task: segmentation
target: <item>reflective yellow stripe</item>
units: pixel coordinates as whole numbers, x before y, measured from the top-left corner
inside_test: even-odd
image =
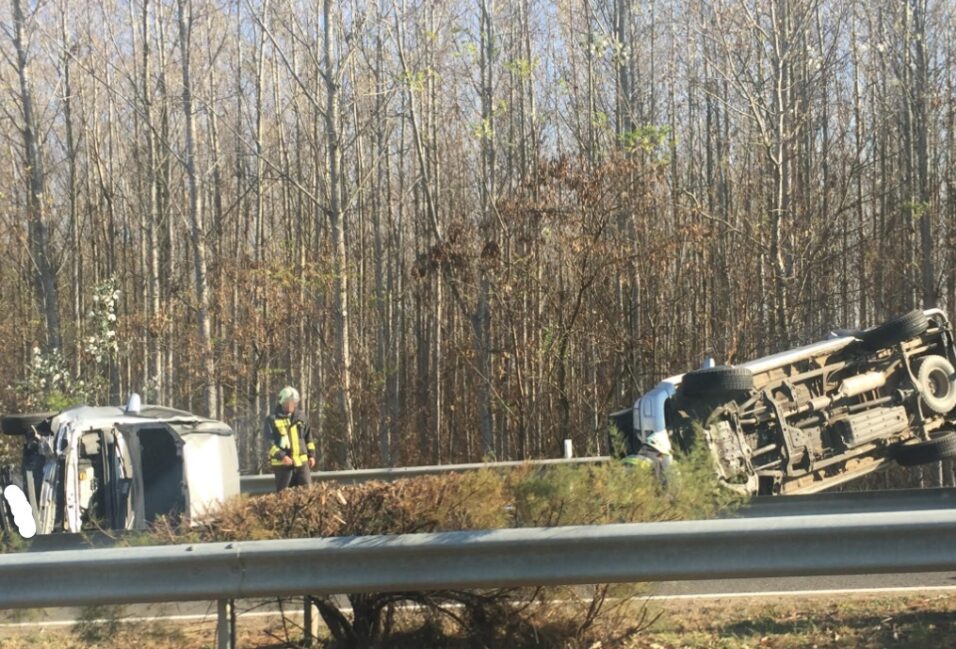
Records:
[[[290,433],[292,448],[291,447],[295,467],[301,466],[302,462],[299,441],[299,428],[298,424],[293,424],[290,429]]]
[[[268,456],[269,456],[271,466],[275,467],[279,467],[283,465],[281,459],[279,459],[278,455],[281,449],[276,445],[274,444],[270,447]]]
[[[287,439],[291,448],[287,447],[294,466],[298,467],[307,461],[307,454],[301,452],[300,443],[300,427],[298,423],[290,424],[289,419],[276,417],[275,424],[281,436]],[[273,466],[282,466],[281,460],[273,459]]]

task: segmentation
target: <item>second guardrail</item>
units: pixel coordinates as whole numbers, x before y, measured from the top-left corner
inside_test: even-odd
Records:
[[[500,470],[511,469],[525,465],[538,466],[577,464],[591,464],[609,461],[609,457],[598,456],[564,459],[554,459],[439,465],[432,465],[336,471],[319,471],[311,473],[314,482],[334,482],[340,484],[353,484],[376,480],[387,481],[427,475],[436,475],[485,469]],[[245,494],[256,495],[274,492],[275,488],[275,480],[272,474],[240,476],[240,491]]]

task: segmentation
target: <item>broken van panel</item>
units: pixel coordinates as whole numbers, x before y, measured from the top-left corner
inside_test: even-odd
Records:
[[[906,467],[956,457],[956,352],[951,325],[942,310],[934,309],[908,313],[869,330],[836,332],[829,339],[730,367],[710,367],[668,378],[637,400],[632,408],[612,414],[611,421],[623,435],[621,455],[637,453],[651,434],[664,432],[683,450],[700,440],[710,449],[719,478],[728,486],[749,494],[813,493],[877,470],[892,461]]]
[[[143,529],[159,516],[197,518],[239,492],[238,458],[233,432],[226,424],[172,408],[138,404],[138,397],[127,408],[78,406],[60,412],[4,417],[0,422],[4,433],[23,436],[23,470],[15,477],[9,469],[0,478],[1,483],[21,488],[33,513],[37,533],[70,532],[101,528],[118,530]],[[2,525],[12,525],[12,515],[0,515]]]

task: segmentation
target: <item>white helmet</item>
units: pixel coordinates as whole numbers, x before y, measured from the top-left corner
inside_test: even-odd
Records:
[[[662,454],[669,455],[672,449],[670,439],[666,431],[658,431],[650,434],[645,440],[645,444]]]
[[[279,392],[278,399],[280,405],[285,405],[288,401],[293,400],[299,403],[300,399],[299,393],[293,386],[286,386]]]

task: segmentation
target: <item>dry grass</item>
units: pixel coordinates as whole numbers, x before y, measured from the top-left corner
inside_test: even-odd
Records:
[[[869,648],[902,647],[916,649],[942,649],[956,646],[956,596],[930,594],[901,596],[852,595],[742,600],[738,599],[682,601],[669,602],[659,607],[663,614],[658,625],[649,632],[625,639],[615,645],[625,649],[728,649]]]

